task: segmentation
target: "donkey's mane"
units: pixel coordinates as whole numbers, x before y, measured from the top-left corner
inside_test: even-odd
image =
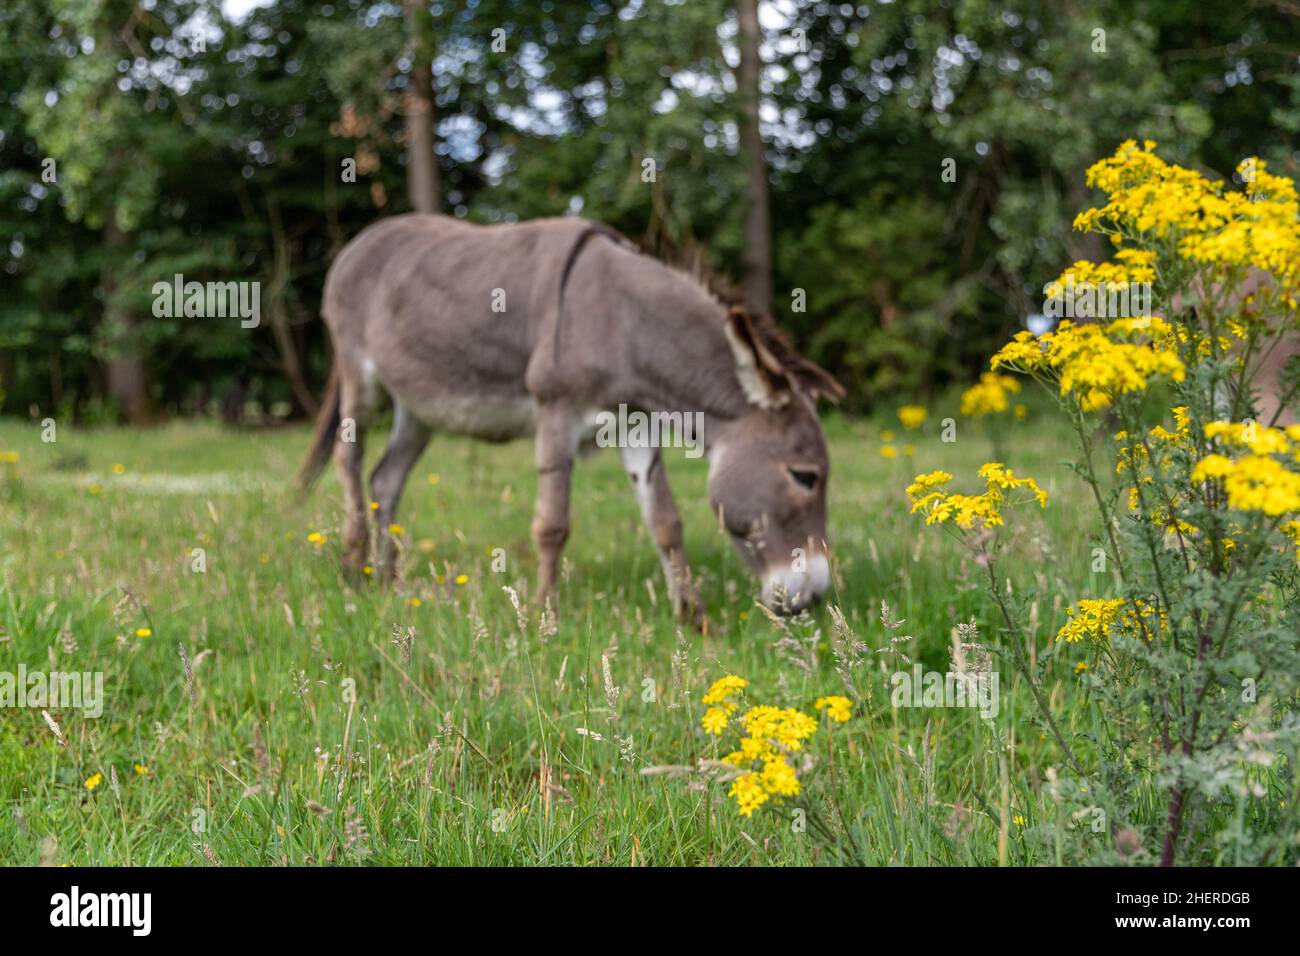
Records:
[[[628,241],[644,254],[651,256],[670,268],[685,275],[706,291],[725,308],[743,305],[743,297],[737,287],[729,278],[714,267],[707,247],[690,236],[677,240],[673,239],[661,228],[656,232],[648,232],[638,239]]]
[[[680,241],[672,240],[663,229],[638,241],[627,240],[644,254],[649,255],[694,281],[714,298],[725,310],[742,309],[749,318],[749,325],[760,344],[770,352],[787,372],[807,390],[835,402],[840,401],[846,393],[841,385],[826,371],[800,354],[785,331],[778,325],[770,312],[757,312],[745,305],[741,292],[728,277],[714,268],[706,246],[689,236]]]

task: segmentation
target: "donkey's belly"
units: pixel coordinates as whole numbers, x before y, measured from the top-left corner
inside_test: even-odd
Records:
[[[471,329],[459,340],[444,328],[393,337],[362,359],[363,373],[418,419],[438,431],[500,441],[534,434],[535,402],[524,388],[524,367],[528,357],[509,341],[499,341],[486,334],[475,335]]]
[[[517,396],[501,395],[475,396],[451,394],[411,396],[409,401],[399,394],[394,397],[419,420],[439,431],[470,436],[489,441],[502,441],[534,435],[536,403],[527,395]]]

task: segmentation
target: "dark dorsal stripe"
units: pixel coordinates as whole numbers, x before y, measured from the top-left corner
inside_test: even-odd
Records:
[[[564,296],[570,274],[580,253],[590,238],[603,236],[629,248],[636,248],[626,237],[613,228],[597,223],[589,223],[577,237],[571,247],[562,270],[559,286],[557,308],[553,334],[552,364],[556,361],[559,352],[561,328],[564,314]]]

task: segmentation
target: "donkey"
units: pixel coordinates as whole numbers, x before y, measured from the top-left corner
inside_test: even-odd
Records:
[[[819,397],[838,402],[844,390],[828,373],[797,354],[768,318],[725,305],[694,278],[641,252],[614,230],[576,217],[482,226],[439,215],[411,214],[388,218],[361,231],[337,256],[326,277],[322,310],[334,347],[333,366],[310,451],[299,476],[305,491],[334,452],[346,498],[344,568],[358,571],[368,555],[367,501],[377,502],[376,559],[383,577],[393,575],[397,547],[388,532],[409,472],[436,430],[499,441],[534,434],[538,487],[532,533],[539,559],[538,601],[550,598],[570,524],[570,479],[576,454],[601,413],[622,406],[650,413],[701,412],[711,506],[748,568],[760,578],[764,603],[785,614],[806,608],[826,591],[830,578],[825,527],[829,452],[815,408]],[[621,458],[662,563],[674,611],[699,626],[705,620],[685,555],[681,522],[657,447],[623,447]],[[370,477],[370,499],[362,484],[363,434],[382,391],[394,402],[394,420],[386,450]]]

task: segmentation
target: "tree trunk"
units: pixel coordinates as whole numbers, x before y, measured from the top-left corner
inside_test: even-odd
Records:
[[[114,214],[110,211],[103,230],[103,244],[106,255],[101,274],[101,284],[104,294],[104,321],[107,330],[105,367],[108,396],[117,404],[121,418],[132,425],[144,423],[148,415],[148,396],[145,365],[135,333],[139,324],[139,317],[131,309],[112,303],[112,297],[117,287],[116,272],[125,247],[130,241],[130,235],[119,228]]]
[[[297,343],[292,332],[287,305],[288,291],[292,281],[291,274],[292,265],[289,244],[284,228],[277,198],[273,194],[268,196],[268,220],[271,231],[272,255],[272,271],[268,299],[269,321],[280,357],[282,370],[290,386],[293,397],[293,413],[295,417],[304,414],[314,417],[319,406],[305,380]]]
[[[767,171],[759,121],[761,63],[760,56],[761,33],[758,16],[758,0],[737,0],[736,8],[739,25],[739,45],[740,59],[736,77],[740,109],[740,147],[746,165],[748,198],[744,229],[742,290],[747,306],[759,312],[770,312],[772,303],[772,254]]]
[[[432,80],[431,52],[424,41],[425,32],[419,22],[422,4],[417,0],[407,0],[406,7],[407,24],[413,59],[413,65],[410,74],[410,88],[405,99],[405,116],[407,140],[407,160],[408,194],[413,210],[423,213],[435,213],[439,208],[439,172],[435,146],[434,126],[436,119]]]
[[[6,386],[12,387],[17,377],[16,373],[17,365],[14,353],[9,351],[0,350],[0,412],[4,411],[6,398]]]

